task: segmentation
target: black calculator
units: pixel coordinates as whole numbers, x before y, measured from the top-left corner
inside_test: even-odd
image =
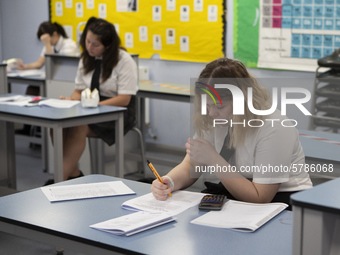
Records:
[[[221,210],[226,201],[227,197],[224,195],[205,195],[201,200],[199,207],[200,210]]]

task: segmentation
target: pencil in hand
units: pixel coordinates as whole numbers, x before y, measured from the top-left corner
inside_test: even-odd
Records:
[[[152,171],[156,177],[159,181],[160,182],[163,184],[165,183],[162,181],[162,179],[152,164],[148,159],[147,162],[147,163],[149,167]],[[169,195],[170,196],[172,197],[172,195],[170,192]]]

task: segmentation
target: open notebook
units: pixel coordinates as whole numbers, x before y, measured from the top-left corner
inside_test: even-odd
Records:
[[[252,232],[256,230],[278,214],[289,205],[282,203],[269,203],[263,204],[240,202],[241,201],[228,200],[221,211],[212,211],[205,214],[191,221],[191,223],[195,224],[208,226],[222,228],[226,228],[241,231]]]

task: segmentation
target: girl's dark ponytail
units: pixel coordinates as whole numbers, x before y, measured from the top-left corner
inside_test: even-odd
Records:
[[[61,25],[56,22],[54,22],[53,25],[55,26],[57,33],[65,38],[69,38],[68,37],[64,29]]]

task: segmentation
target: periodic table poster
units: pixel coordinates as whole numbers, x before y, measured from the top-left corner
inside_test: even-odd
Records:
[[[65,29],[67,33],[72,39],[78,43],[86,22],[91,16],[102,18],[114,24],[122,42],[122,46],[126,48],[129,53],[139,54],[139,58],[150,58],[155,54],[159,54],[161,59],[197,62],[209,62],[219,57],[223,57],[225,45],[224,39],[225,31],[225,0],[50,0],[51,21],[60,23]]]
[[[254,14],[248,22],[248,27],[252,22],[252,30],[258,29],[258,36],[256,45],[252,45],[253,49],[257,46],[257,67],[293,70],[310,71],[315,71],[317,64],[317,60],[331,54],[335,49],[340,48],[340,0],[259,0],[258,6],[253,6],[253,12]],[[252,55],[253,63],[256,56]],[[241,0],[245,4],[247,1]],[[243,57],[248,57],[243,54]],[[244,21],[237,21],[241,23]]]

